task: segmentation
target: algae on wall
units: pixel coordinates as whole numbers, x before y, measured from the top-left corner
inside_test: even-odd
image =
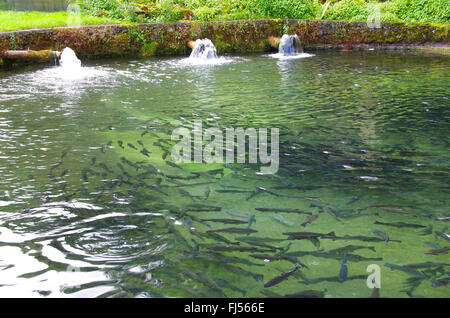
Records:
[[[159,23],[107,25],[59,28],[5,32],[0,32],[0,52],[8,49],[61,50],[65,47],[70,47],[82,58],[94,58],[120,56],[187,55],[190,51],[186,42],[200,38],[210,38],[216,46],[220,54],[227,53],[253,53],[274,50],[269,44],[269,38],[278,37],[287,32],[297,34],[302,42],[308,47],[314,47],[326,45],[333,47],[350,47],[361,44],[376,45],[396,44],[407,45],[419,45],[424,42],[431,43],[438,43],[445,46],[449,45],[448,32],[448,25],[421,23],[381,23],[380,28],[373,28],[364,22],[280,19],[264,19],[259,20]]]

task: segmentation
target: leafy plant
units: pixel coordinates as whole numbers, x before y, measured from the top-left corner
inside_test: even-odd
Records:
[[[214,20],[214,19],[220,11],[216,9],[204,6],[198,8],[193,10],[195,20],[205,21]]]
[[[394,0],[394,1],[384,4],[387,8],[401,20],[414,22],[433,22],[450,23],[450,0]]]
[[[338,2],[331,4],[324,16],[323,19],[332,20],[355,20],[366,21],[371,11],[364,0],[343,0]]]
[[[314,18],[317,14],[321,7],[317,2],[310,0],[279,0],[275,1],[269,0],[255,0],[255,3],[264,17],[289,18],[296,18],[307,19]]]

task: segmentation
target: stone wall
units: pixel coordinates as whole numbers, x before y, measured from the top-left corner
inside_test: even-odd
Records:
[[[296,33],[307,49],[341,47],[349,48],[363,45],[380,46],[398,45],[405,46],[414,46],[428,44],[437,44],[448,47],[449,43],[448,25],[417,23],[381,23],[379,28],[371,27],[365,22],[304,20],[288,20],[272,19],[270,20],[253,20],[202,22],[153,23],[134,25],[130,24],[71,27],[4,32],[0,32],[0,52],[7,49],[58,50],[71,46],[80,58],[94,58],[124,56],[186,55],[190,52],[186,41],[209,37],[216,46],[219,53],[241,53],[262,52],[274,50],[268,43],[268,37],[278,37],[285,33]]]

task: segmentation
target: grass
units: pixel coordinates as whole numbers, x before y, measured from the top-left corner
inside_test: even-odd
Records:
[[[39,28],[47,28],[60,26],[81,25],[103,24],[112,23],[120,23],[120,20],[103,17],[97,17],[81,14],[77,20],[67,12],[27,12],[5,11],[0,11],[0,31],[4,31]]]

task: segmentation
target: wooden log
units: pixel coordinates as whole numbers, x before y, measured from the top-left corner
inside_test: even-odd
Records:
[[[47,50],[36,51],[30,50],[8,50],[1,53],[0,56],[5,62],[43,62],[54,61],[56,57],[59,58],[61,53],[57,51]]]

